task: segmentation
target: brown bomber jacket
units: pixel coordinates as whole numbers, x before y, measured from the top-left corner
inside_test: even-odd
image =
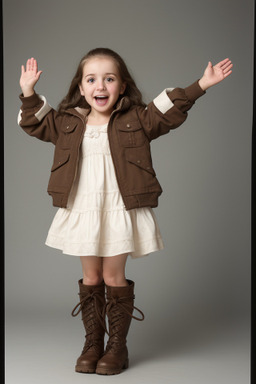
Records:
[[[131,106],[128,97],[122,98],[117,107],[111,116],[108,126],[108,133],[110,148],[119,187],[125,206],[127,210],[140,207],[156,207],[158,203],[158,198],[162,191],[153,168],[150,147],[150,141],[181,125],[187,119],[187,113],[197,99],[205,93],[196,82],[185,88],[167,88],[145,108],[140,106]],[[54,206],[61,207],[66,207],[75,176],[79,158],[79,153],[86,125],[87,115],[91,111],[79,108],[69,109],[62,115],[57,112],[49,105],[44,97],[35,93],[29,97],[20,96],[22,104],[18,119],[18,123],[26,133],[41,140],[55,144],[54,159],[47,191],[52,197]]]

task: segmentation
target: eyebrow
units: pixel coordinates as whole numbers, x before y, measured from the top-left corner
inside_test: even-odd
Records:
[[[112,75],[116,77],[118,76],[114,73],[106,73],[103,75]],[[91,74],[85,75],[85,77],[91,76],[95,76],[95,74],[93,73]]]

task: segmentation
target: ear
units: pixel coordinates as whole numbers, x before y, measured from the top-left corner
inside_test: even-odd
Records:
[[[126,83],[122,83],[120,90],[120,94],[122,95],[125,91],[126,87]]]
[[[80,84],[79,85],[79,89],[82,96],[84,96],[84,92]]]

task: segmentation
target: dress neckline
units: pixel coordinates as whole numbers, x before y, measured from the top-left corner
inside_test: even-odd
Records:
[[[108,123],[104,123],[106,124],[91,125],[93,124],[86,124],[87,129],[88,128],[93,128],[91,129],[95,128],[98,129],[96,128],[100,129],[98,128],[106,128],[108,125]]]

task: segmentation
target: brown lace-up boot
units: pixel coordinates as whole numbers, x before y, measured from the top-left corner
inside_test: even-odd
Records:
[[[126,344],[126,339],[132,317],[133,318],[140,321],[144,320],[144,314],[137,308],[133,306],[134,296],[134,282],[127,280],[129,286],[119,287],[113,287],[107,286],[107,303],[105,307],[105,311],[108,317],[109,329],[109,338],[104,355],[98,362],[96,370],[96,374],[109,375],[119,374],[124,369],[128,368],[129,363],[128,356],[128,352]],[[141,319],[132,315],[134,308],[142,315]]]
[[[94,373],[96,369],[97,363],[104,353],[104,346],[105,324],[102,317],[102,313],[105,303],[105,285],[103,281],[102,284],[96,286],[88,285],[83,285],[82,280],[78,280],[80,301],[72,311],[72,316],[77,316],[82,311],[82,318],[86,334],[86,339],[84,347],[80,356],[77,360],[75,368],[75,372],[90,373]]]

